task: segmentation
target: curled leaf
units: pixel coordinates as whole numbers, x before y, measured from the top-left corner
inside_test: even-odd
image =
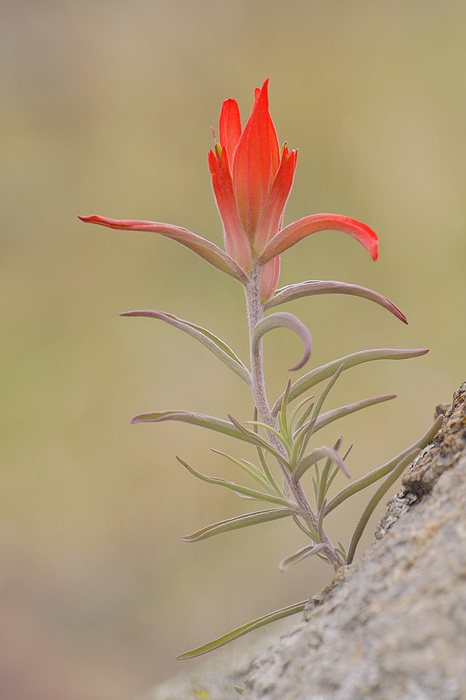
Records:
[[[120,314],[121,316],[130,317],[147,317],[161,320],[185,332],[190,335],[201,343],[238,375],[246,384],[251,385],[251,374],[244,364],[227,344],[210,331],[202,327],[165,312],[150,310],[138,310]]]
[[[287,312],[277,312],[262,319],[255,327],[252,337],[252,350],[256,351],[260,341],[265,333],[276,328],[285,327],[297,333],[302,340],[304,345],[304,354],[302,360],[288,371],[295,371],[303,367],[310,357],[312,348],[312,341],[310,333],[306,326],[295,316]]]
[[[335,281],[310,280],[300,283],[287,286],[279,289],[271,299],[265,303],[264,308],[268,309],[293,300],[308,296],[327,294],[342,294],[356,296],[370,300],[380,305],[398,318],[403,322],[407,324],[406,316],[389,300],[385,297],[372,290],[358,285]]]

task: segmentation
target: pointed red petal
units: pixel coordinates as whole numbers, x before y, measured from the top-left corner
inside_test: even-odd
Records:
[[[92,223],[102,225],[113,229],[145,231],[158,233],[179,243],[191,250],[215,267],[225,273],[233,277],[244,284],[248,281],[246,276],[242,270],[232,258],[214,244],[186,229],[168,224],[156,222],[133,220],[116,220],[96,215],[77,217],[86,223]]]
[[[289,225],[283,229],[269,242],[260,259],[264,264],[276,256],[280,255],[301,240],[314,233],[325,230],[337,230],[342,231],[350,235],[360,242],[369,252],[375,261],[378,256],[378,238],[374,231],[364,224],[358,221],[345,216],[330,214],[315,214],[301,219]]]
[[[229,164],[232,164],[237,145],[241,136],[241,122],[239,108],[237,102],[232,99],[224,101],[221,112],[219,123],[219,129],[220,145],[227,150]]]
[[[243,228],[242,223],[239,217],[234,196],[227,152],[223,147],[220,156],[213,152],[209,151],[209,167],[212,177],[212,185],[218,209],[223,223],[225,246],[228,253],[245,272],[249,271],[252,262],[249,240]]]
[[[254,249],[260,255],[268,243],[279,231],[281,227],[284,211],[293,183],[297,160],[297,150],[288,155],[288,151],[285,147],[279,169],[273,183],[272,188],[262,213],[256,232],[254,239]]]
[[[269,82],[266,81],[256,98],[251,115],[237,146],[233,163],[233,185],[239,213],[245,228],[251,238],[254,236],[256,226],[262,209],[279,166],[279,148],[276,133],[269,113],[267,87]]]

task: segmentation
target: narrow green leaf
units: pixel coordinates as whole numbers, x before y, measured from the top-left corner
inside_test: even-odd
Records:
[[[312,343],[310,332],[304,324],[295,316],[287,312],[277,312],[266,317],[259,321],[255,327],[251,341],[251,346],[253,353],[257,348],[264,334],[272,330],[281,327],[285,327],[295,332],[302,339],[304,346],[304,354],[302,360],[288,371],[295,371],[303,367],[306,363],[311,355]]]
[[[293,435],[293,442],[290,457],[290,464],[294,470],[300,457],[305,450],[308,438],[314,431],[316,422],[316,418],[311,418],[308,422],[301,426]],[[314,404],[311,404],[311,409]]]
[[[171,420],[183,422],[210,429],[256,445],[256,440],[245,431],[240,431],[231,422],[204,414],[200,413],[178,410],[167,410],[165,411],[153,412],[138,414],[132,418],[131,423],[163,422]]]
[[[331,467],[333,463],[333,459],[330,456],[326,461],[322,471],[320,483],[319,488],[319,492],[316,501],[317,508],[320,510],[329,488],[329,476]],[[339,450],[343,441],[343,436],[340,436],[332,448],[338,453]]]
[[[171,314],[159,311],[147,310],[139,310],[120,314],[122,316],[133,317],[149,317],[161,320],[185,332],[197,340],[206,347],[249,386],[251,385],[251,376],[249,371],[244,364],[229,346],[223,341],[207,329],[185,320],[179,318]]]
[[[253,479],[261,486],[275,495],[279,494],[272,490],[270,485],[264,475],[256,465],[244,459],[240,460],[219,450],[211,448],[211,451],[224,457],[241,469]]]
[[[402,322],[407,323],[405,315],[390,301],[385,297],[372,290],[357,285],[334,281],[309,280],[304,282],[287,286],[277,290],[272,298],[264,304],[264,309],[269,309],[283,303],[307,296],[326,294],[341,294],[357,296],[375,302],[387,310],[401,320]]]
[[[319,460],[325,458],[331,459],[343,472],[349,478],[349,474],[345,464],[341,457],[336,450],[327,446],[323,446],[314,449],[299,462],[293,473],[292,477],[294,482],[298,482],[310,467],[311,467]]]
[[[328,411],[320,415],[320,416],[317,420],[314,432],[316,432],[334,421],[347,416],[352,413],[377,404],[396,398],[396,395],[382,395],[380,396],[372,397]]]
[[[242,435],[249,438],[249,441],[271,453],[276,459],[289,468],[289,464],[286,458],[265,439],[260,436],[255,430],[249,430],[229,414],[228,415],[229,419]],[[277,432],[272,428],[270,428],[271,432]],[[270,426],[265,426],[268,431]]]
[[[190,651],[182,653],[177,657],[177,660],[183,660],[193,658],[209,652],[222,646],[254,630],[281,619],[304,611],[308,601],[306,600],[280,609],[256,619],[210,642]]]
[[[330,391],[331,390],[344,369],[344,364],[342,363],[338,368],[329,381],[320,395],[313,412],[312,417],[317,419],[322,409],[324,403]]]
[[[370,361],[390,359],[394,360],[401,359],[407,359],[417,357],[427,353],[429,349],[414,349],[410,350],[390,349],[385,348],[381,349],[375,349],[353,353],[323,365],[305,374],[292,385],[288,401],[292,401],[320,382],[325,380],[332,376],[341,364],[344,364],[344,372],[350,368]],[[280,409],[285,394],[282,394],[277,400],[274,405],[272,411],[275,416]]]
[[[346,549],[342,543],[340,542],[342,541],[338,541],[338,546],[336,549],[337,552],[341,555],[343,560],[346,562],[347,558],[347,553]]]
[[[294,429],[299,429],[309,417],[311,415],[314,404],[310,402],[316,397],[313,395],[301,401],[292,411],[289,418],[290,432]],[[302,412],[298,419],[297,416],[302,409]],[[294,425],[296,420],[296,426]],[[283,407],[283,401],[282,404]]]
[[[307,526],[309,532],[308,533],[312,540],[318,545],[321,541],[317,532],[312,524],[308,515],[306,515],[305,518]]]
[[[246,487],[240,485],[230,481],[220,478],[207,476],[199,472],[181,458],[177,457],[177,459],[188,471],[199,479],[207,483],[214,485],[218,485],[231,490],[243,497],[272,503],[289,508],[294,507],[291,503],[282,498]]]
[[[280,411],[277,416],[277,421],[287,449],[288,454],[291,446],[291,432],[288,425],[287,418],[287,406],[289,393],[291,386],[291,380],[288,380],[287,387],[284,394],[284,400]]]
[[[422,449],[430,443],[442,425],[443,420],[443,416],[439,416],[425,434],[419,440],[383,465],[378,467],[362,477],[356,480],[344,488],[328,503],[325,514],[327,515],[348,498],[374,483],[378,480],[391,472],[397,465],[402,460],[416,449]]]
[[[258,445],[256,445],[256,449],[260,463],[262,467],[265,479],[268,481],[271,487],[276,494],[281,493],[281,491],[276,483],[268,466],[267,457],[264,453],[263,449]],[[258,415],[257,406],[254,409],[254,421],[257,421]],[[255,425],[253,425],[253,432],[258,436],[258,427]]]
[[[314,421],[314,426],[306,432],[301,444],[300,451],[301,455],[306,449],[309,441],[315,431],[316,423],[325,401],[330,391],[341,374],[344,368],[344,364],[341,364],[336,371],[327,384],[319,397],[319,398],[312,413],[312,418]]]
[[[286,447],[286,443],[282,435],[279,431],[272,427],[260,421],[255,420],[253,421],[246,421],[247,425],[252,425],[256,428],[262,428],[271,433],[277,438],[284,447]],[[256,435],[259,434],[255,431]]]
[[[256,449],[258,456],[260,462],[266,479],[270,484],[272,489],[277,493],[281,492],[270,470],[267,462],[267,458],[264,454],[262,448],[256,445]]]
[[[338,474],[339,474],[340,470],[338,466],[336,466],[333,470],[328,479],[327,484],[327,491],[329,490],[331,485]]]
[[[300,518],[304,517],[295,512],[292,512],[291,515],[292,519],[299,529],[308,537],[312,537],[310,530],[306,527],[308,523],[306,521],[306,525],[305,525],[301,522]]]
[[[354,558],[356,548],[367,524],[370,517],[377,506],[388,490],[420,451],[418,448],[410,451],[379,487],[370,499],[363,512],[354,531],[348,551],[347,564],[351,564]]]
[[[325,544],[316,544],[312,545],[307,545],[292,554],[285,557],[280,561],[279,566],[280,571],[284,572],[292,566],[300,562],[306,558],[317,554],[325,548]]]
[[[293,509],[289,508],[279,508],[248,513],[218,522],[205,527],[191,534],[180,538],[184,541],[189,542],[200,541],[215,535],[266,522],[290,516]]]

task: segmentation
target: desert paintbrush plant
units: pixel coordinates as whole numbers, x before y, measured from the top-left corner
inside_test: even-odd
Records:
[[[127,316],[144,316],[164,321],[197,339],[231,369],[250,389],[253,400],[254,419],[245,425],[229,415],[227,420],[190,411],[168,410],[136,415],[132,423],[174,420],[193,424],[225,434],[254,446],[257,452],[257,463],[219,452],[254,482],[252,486],[204,475],[178,457],[182,465],[199,479],[231,490],[243,498],[263,502],[264,508],[209,525],[182,539],[192,543],[222,533],[286,517],[291,518],[308,539],[308,544],[280,561],[280,569],[284,570],[310,556],[318,556],[336,569],[352,562],[358,542],[371,514],[385,493],[422,448],[433,438],[441,422],[441,416],[422,438],[390,461],[344,487],[332,497],[328,495],[339,472],[349,477],[345,461],[352,446],[343,449],[343,437],[339,436],[331,446],[314,444],[320,429],[349,414],[394,398],[390,395],[377,396],[325,411],[324,402],[341,373],[356,365],[375,360],[412,358],[427,353],[426,349],[373,349],[354,353],[315,368],[289,384],[271,406],[267,395],[263,367],[263,336],[274,328],[285,327],[299,335],[304,345],[303,359],[289,371],[297,371],[305,365],[311,355],[311,336],[305,325],[293,314],[275,310],[279,305],[306,296],[337,293],[362,297],[378,304],[406,323],[404,314],[385,297],[364,287],[341,282],[311,280],[277,289],[281,254],[309,235],[322,230],[340,230],[355,238],[377,259],[378,237],[368,226],[348,217],[329,214],[314,214],[282,227],[283,213],[293,183],[298,151],[289,151],[286,143],[280,150],[274,126],[269,113],[267,82],[256,93],[251,116],[242,130],[237,102],[230,99],[224,102],[220,115],[219,136],[208,156],[214,194],[223,223],[226,252],[207,240],[183,228],[163,223],[132,220],[115,220],[93,215],[80,218],[84,221],[118,229],[155,232],[181,243],[218,269],[241,283],[245,293],[249,328],[250,354],[248,367],[226,343],[204,328],[161,311],[141,310],[121,314]],[[383,478],[381,484],[369,500],[356,526],[348,547],[330,541],[325,528],[325,518],[346,499]],[[305,605],[303,601],[255,620],[211,642],[178,657],[188,658],[207,652],[273,620],[301,611]],[[296,405],[295,400],[325,380],[326,384],[318,397],[307,397]],[[309,470],[312,474],[312,499],[306,496],[301,479]]]

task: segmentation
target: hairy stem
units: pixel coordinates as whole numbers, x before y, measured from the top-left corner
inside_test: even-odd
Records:
[[[254,346],[252,340],[254,329],[264,316],[264,309],[261,299],[261,266],[257,265],[251,271],[248,285],[245,288],[248,315],[250,348],[250,357],[252,381],[252,393],[256,408],[261,421],[274,430],[278,430],[277,422],[270,408],[267,397],[263,365],[263,344],[262,340]],[[319,531],[319,520],[312,509],[299,481],[294,482],[285,464],[277,460],[281,471],[290,491],[293,495],[304,521],[308,521],[314,530]],[[337,569],[345,563],[333,545],[322,527],[321,532],[321,541],[325,546],[322,552],[331,564]],[[286,453],[284,447],[274,434],[269,431],[268,438],[271,444],[286,458]]]

